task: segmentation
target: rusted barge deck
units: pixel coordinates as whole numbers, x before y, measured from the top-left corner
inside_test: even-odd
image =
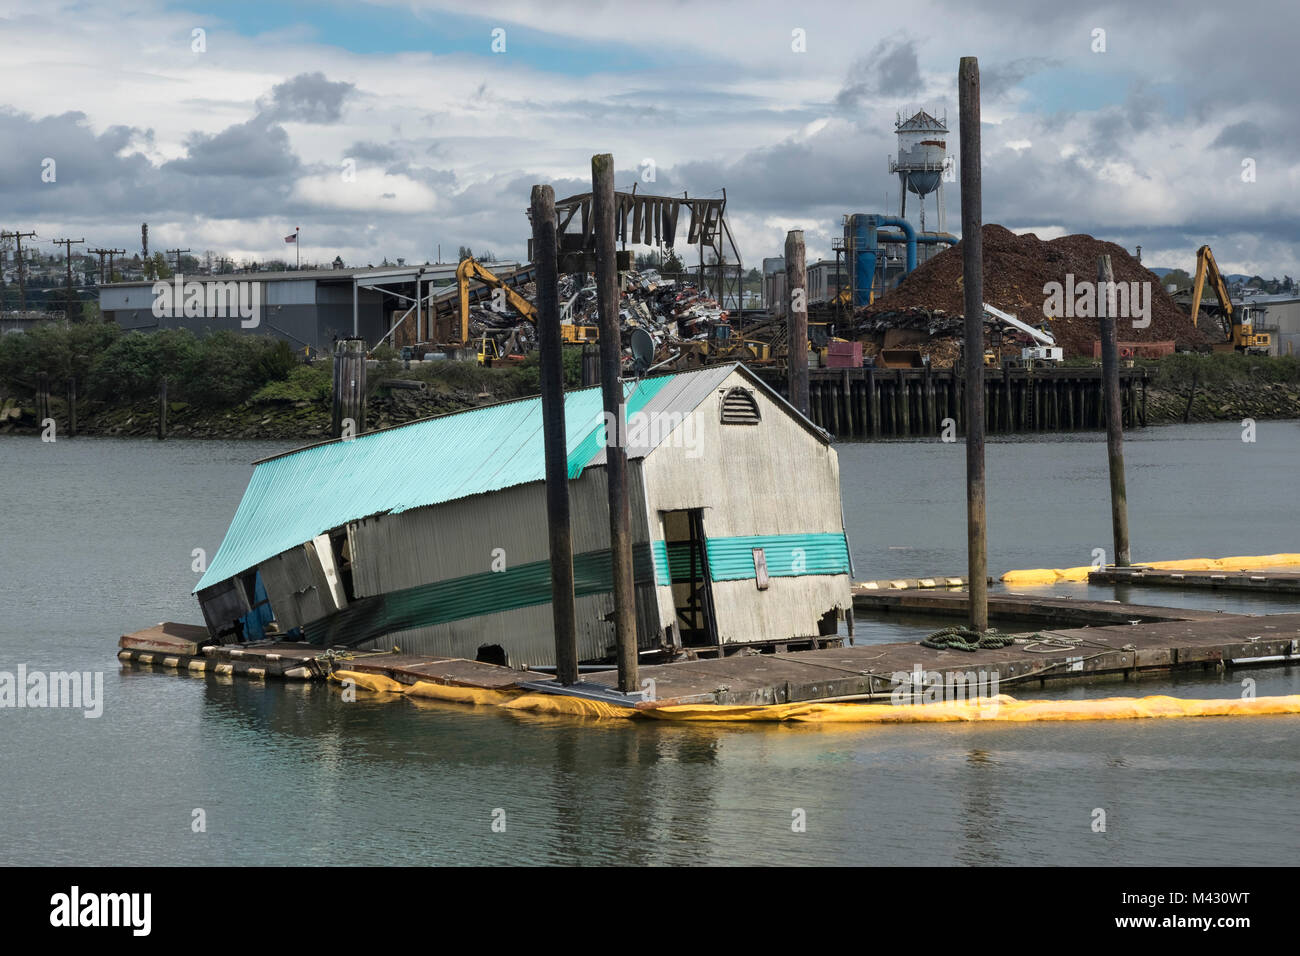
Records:
[[[895,675],[925,672],[924,682],[954,686],[971,681],[971,672],[995,675],[1002,692],[1014,694],[1049,683],[1136,679],[1150,675],[1300,663],[1300,614],[1252,616],[1100,604],[1113,615],[1135,620],[1165,611],[1161,620],[1048,630],[1025,634],[1014,646],[970,652],[934,649],[910,642],[879,644],[773,654],[740,654],[724,658],[642,666],[639,673],[650,689],[644,697],[618,695],[614,670],[585,674],[581,694],[644,708],[672,704],[775,704],[848,698],[887,697],[899,683]],[[458,659],[398,654],[333,654],[317,646],[298,643],[270,643],[199,647],[205,629],[169,623],[124,637],[119,655],[123,662],[164,667],[193,674],[319,680],[336,668],[382,675],[404,684],[423,682],[473,688],[564,691],[545,673]]]

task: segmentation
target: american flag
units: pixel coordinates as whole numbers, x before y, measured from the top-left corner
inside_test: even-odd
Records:
[[[285,237],[284,241],[287,243],[297,243],[298,234],[296,230],[295,233]]]

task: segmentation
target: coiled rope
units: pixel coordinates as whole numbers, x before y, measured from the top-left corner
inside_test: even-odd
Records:
[[[950,649],[971,652],[983,649],[997,649],[1013,645],[1016,641],[1013,636],[1003,634],[991,628],[983,633],[965,625],[954,625],[934,632],[918,643],[924,646],[935,649]]]

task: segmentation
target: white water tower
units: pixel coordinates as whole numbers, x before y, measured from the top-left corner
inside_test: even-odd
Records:
[[[890,158],[889,171],[898,175],[900,186],[900,218],[906,218],[906,196],[910,192],[918,196],[920,207],[920,230],[925,232],[925,197],[933,193],[935,197],[939,232],[945,231],[943,193],[943,176],[947,159],[946,140],[947,133],[946,116],[941,120],[920,109],[906,120],[898,113],[895,126],[898,140],[898,156]]]

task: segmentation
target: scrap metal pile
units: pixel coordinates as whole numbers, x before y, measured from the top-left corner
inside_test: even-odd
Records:
[[[1122,247],[1081,233],[1043,242],[1035,234],[1017,235],[998,224],[983,226],[983,300],[1031,325],[1043,324],[1064,350],[1065,357],[1091,356],[1100,329],[1096,315],[1075,315],[1072,301],[1064,315],[1047,317],[1048,295],[1044,289],[1057,282],[1063,289],[1082,290],[1096,280],[1098,256],[1109,254],[1116,283],[1137,284],[1149,314],[1119,318],[1120,338],[1129,341],[1175,341],[1181,348],[1203,346],[1207,340],[1164,289],[1158,277],[1146,269]],[[906,345],[918,347],[936,367],[950,365],[959,353],[958,343],[963,335],[964,294],[961,243],[927,261],[874,303],[856,310],[850,336],[887,348]]]
[[[619,307],[619,322],[623,347],[627,347],[634,329],[644,329],[651,337],[655,346],[655,362],[691,364],[692,356],[698,361],[705,350],[700,346],[730,336],[729,315],[708,292],[691,282],[663,278],[655,269],[625,272]],[[485,335],[505,344],[511,338],[516,348],[509,351],[527,352],[536,347],[537,334],[533,323],[508,306],[504,311],[494,311],[489,303],[471,305],[469,324],[471,335],[475,340]],[[586,273],[559,276],[558,288],[562,321],[580,326],[598,326],[600,319],[594,278]],[[520,285],[517,290],[526,300],[535,301],[536,285],[531,282]]]

